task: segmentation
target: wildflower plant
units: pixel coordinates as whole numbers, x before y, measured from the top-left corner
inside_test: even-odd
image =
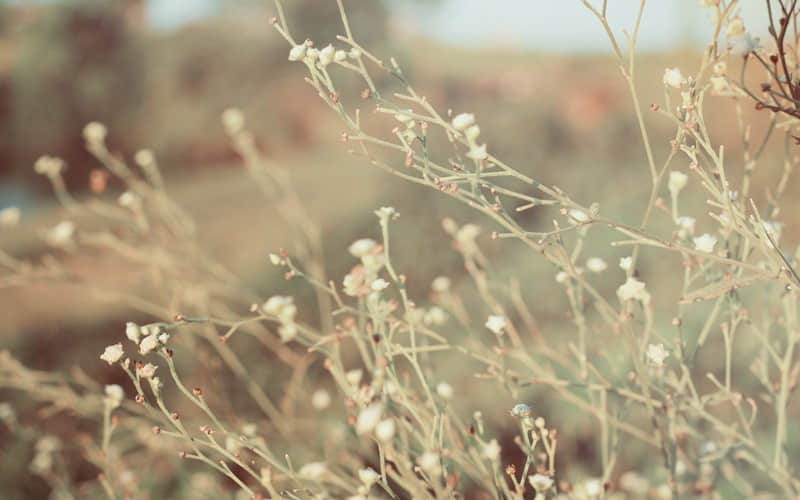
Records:
[[[469,110],[444,111],[415,89],[395,58],[384,59],[358,43],[339,0],[344,36],[320,41],[296,39],[278,1],[272,26],[287,42],[287,61],[303,70],[310,88],[341,120],[348,152],[398,178],[434,190],[470,208],[476,218],[463,224],[446,217],[441,226],[464,264],[465,280],[436,276],[427,297],[414,296],[395,252],[395,227],[405,220],[392,206],[374,209],[374,239],[367,235],[338,250],[348,255],[350,271],[335,277],[326,268],[320,230],[307,213],[286,172],[262,156],[241,110],[229,109],[222,114],[223,126],[253,179],[294,230],[287,245],[264,258],[297,287],[313,290],[313,302],[282,294],[262,298],[202,249],[191,217],[170,198],[153,151],[141,150],[130,165],[107,149],[105,126],[92,122],[83,130],[87,149],[124,188],[115,204],[103,198],[77,200],[64,188],[62,161],[42,156],[34,168],[49,179],[58,199],[72,217],[42,236],[62,253],[94,248],[118,254],[152,277],[152,289],[109,289],[81,277],[54,258],[37,266],[0,252],[0,260],[14,285],[43,279],[76,282],[104,300],[124,302],[151,320],[127,322],[96,357],[127,375],[126,383],[101,386],[81,375],[59,380],[25,367],[3,352],[0,383],[33,399],[101,422],[99,434],[80,445],[99,473],[96,488],[112,498],[145,496],[159,488],[135,470],[145,463],[173,464],[175,456],[221,475],[247,498],[447,498],[470,493],[488,498],[600,498],[609,493],[672,498],[727,492],[736,496],[800,494],[790,430],[798,409],[791,402],[799,373],[796,255],[782,242],[780,205],[795,159],[788,146],[784,169],[764,203],[751,192],[751,179],[772,136],[783,133],[787,146],[798,136],[796,2],[768,1],[771,43],[761,47],[750,37],[735,0],[702,1],[714,23],[714,34],[697,68],[666,68],[662,79],[647,84],[664,86],[663,102],[644,107],[637,92],[636,47],[645,1],[641,3],[635,24],[621,40],[608,25],[608,2],[580,1],[605,30],[631,98],[642,145],[650,196],[634,224],[606,216],[596,200],[575,200],[563,189],[540,182],[503,162],[481,137],[481,117]],[[509,245],[517,239],[554,278],[552,289],[566,303],[569,341],[557,342],[516,278],[506,282],[487,256],[486,245]],[[732,159],[725,145],[715,142],[704,109],[708,99],[720,99],[737,112],[743,140],[741,157]],[[582,414],[593,430],[592,464],[576,464],[560,458],[575,429],[556,418],[566,411]],[[55,459],[62,445],[52,437],[38,436],[32,467],[56,489],[70,494],[72,487]],[[503,395],[506,406],[473,407],[469,390],[473,378]],[[612,233],[615,267],[586,252],[591,236]],[[772,113],[764,136],[754,143],[744,107]],[[256,345],[278,365],[270,381],[246,362]],[[651,141],[650,124],[656,119],[675,127],[663,156]],[[467,384],[437,369],[444,358],[465,367]],[[521,212],[541,211],[553,226],[526,227]],[[688,213],[686,199],[693,192],[707,198],[707,213]],[[344,78],[354,78],[364,87],[359,96],[342,93]],[[754,91],[747,70],[756,64],[767,81]],[[656,272],[669,273],[672,287],[651,287]],[[17,224],[20,213],[4,209],[0,226]],[[3,408],[3,422],[18,427],[12,408]],[[602,286],[601,276],[618,275],[614,287]],[[721,349],[718,365],[710,366],[706,356]],[[337,415],[322,425],[322,412]],[[479,300],[467,304],[465,289]],[[224,387],[213,379],[224,372]]]

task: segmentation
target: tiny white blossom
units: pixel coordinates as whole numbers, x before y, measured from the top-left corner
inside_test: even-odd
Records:
[[[303,59],[306,55],[307,50],[307,46],[305,44],[301,44],[295,46],[290,50],[288,58],[289,61],[299,61]]]
[[[729,90],[730,88],[728,81],[725,77],[719,76],[712,76],[710,79],[712,86],[713,91],[718,94],[723,93]]]
[[[654,365],[659,367],[663,366],[665,360],[669,355],[669,351],[665,349],[663,344],[649,344],[648,349],[646,354],[648,361]]]
[[[327,465],[322,462],[311,462],[304,465],[299,469],[298,474],[300,478],[317,481],[321,479],[328,472]]]
[[[603,495],[604,491],[603,485],[601,480],[594,478],[587,480],[584,484],[584,489],[586,493],[590,498],[593,497],[598,498]]]
[[[714,236],[707,233],[699,237],[693,238],[694,245],[696,250],[704,252],[709,253],[713,252],[714,247],[717,242],[717,238]]]
[[[57,247],[62,247],[66,246],[72,242],[73,235],[75,231],[75,226],[73,222],[69,221],[62,221],[48,231],[45,236],[46,241],[51,245]]]
[[[372,468],[367,468],[361,469],[358,472],[359,479],[365,486],[370,487],[376,482],[380,479],[380,475]]]
[[[666,68],[664,74],[663,79],[663,83],[668,86],[675,88],[680,88],[686,81],[681,72],[678,68]]]
[[[371,289],[375,291],[381,291],[385,289],[389,286],[389,283],[385,280],[381,278],[378,278],[371,283]]]
[[[21,217],[21,212],[18,207],[10,206],[12,207],[7,207],[0,210],[0,226],[5,227],[12,227],[18,225]]]
[[[363,376],[363,370],[359,368],[350,370],[345,373],[345,378],[349,384],[353,386],[357,386],[360,382]]]
[[[542,474],[537,473],[528,477],[530,483],[537,492],[541,492],[549,490],[553,485],[553,480],[549,476]]]
[[[589,220],[589,216],[584,212],[580,210],[576,209],[571,209],[568,213],[569,217],[580,223],[586,222]]]
[[[481,454],[487,459],[493,462],[499,461],[501,451],[501,447],[496,439],[492,439],[492,440],[482,446]]]
[[[451,123],[454,128],[459,131],[464,131],[475,123],[475,118],[474,114],[468,113],[460,113],[453,118]]]
[[[688,175],[682,172],[678,171],[671,171],[669,176],[668,185],[668,189],[672,196],[676,197],[681,190],[687,185],[688,179]]]
[[[737,37],[745,34],[745,28],[743,20],[740,16],[736,16],[729,21],[726,31],[727,36],[732,37]]]
[[[117,384],[105,385],[105,393],[107,397],[107,400],[111,403],[114,408],[118,407],[125,398],[125,394],[123,388]]]
[[[343,50],[336,50],[335,54],[334,55],[334,61],[338,63],[345,61],[347,57],[347,53]]]
[[[497,335],[503,335],[505,329],[507,325],[506,318],[502,315],[490,315],[487,320],[485,326],[490,330]]]
[[[170,335],[166,333],[162,333],[158,335],[158,341],[162,344],[166,344],[168,341],[170,337]]]
[[[268,314],[276,316],[281,316],[285,314],[284,312],[286,308],[294,306],[292,297],[276,295],[271,297],[262,305],[262,309]],[[294,310],[296,311],[296,306]]]
[[[439,276],[432,281],[431,285],[432,291],[439,293],[443,293],[449,291],[451,286],[451,282],[449,278],[445,276]]]
[[[46,155],[39,157],[34,164],[34,169],[36,173],[50,177],[58,176],[61,172],[64,166],[63,160],[59,158]]]
[[[118,203],[123,207],[133,210],[140,208],[142,202],[140,196],[130,191],[125,191],[120,195],[118,199]]]
[[[530,406],[524,403],[518,403],[509,411],[510,415],[516,417],[521,418],[532,417],[533,412]]]
[[[139,350],[140,354],[145,355],[151,352],[157,348],[159,344],[159,340],[156,335],[149,335],[144,338],[141,342],[139,346]]]
[[[558,283],[565,283],[568,281],[569,275],[567,272],[563,271],[559,271],[556,275],[554,280]]]
[[[107,128],[101,123],[94,121],[85,125],[83,132],[84,138],[89,145],[94,145],[102,143],[105,139],[107,135]]]
[[[380,421],[383,410],[382,406],[379,404],[373,404],[362,410],[357,417],[355,429],[358,435],[363,435],[372,432]]]
[[[155,163],[155,157],[152,151],[148,149],[141,149],[135,153],[134,158],[134,162],[141,167],[147,167]]]
[[[631,256],[627,256],[620,259],[619,263],[619,267],[624,270],[627,271],[629,270],[632,264],[632,258]]]
[[[138,370],[140,376],[143,378],[149,379],[153,377],[158,367],[150,363],[146,363],[142,368]]]
[[[436,391],[439,396],[446,400],[452,399],[454,395],[454,389],[449,383],[445,382],[440,382],[436,387]]]
[[[473,142],[476,140],[480,133],[480,127],[477,125],[472,125],[465,130],[465,135],[468,140],[468,141]]]
[[[357,59],[361,57],[361,50],[356,48],[351,48],[348,53],[348,57],[352,59]]]
[[[245,118],[243,112],[237,108],[229,108],[224,110],[221,116],[223,126],[227,134],[232,135],[237,134],[243,130],[245,125]]]
[[[378,244],[373,240],[368,238],[364,238],[355,241],[349,246],[348,250],[350,254],[357,258],[361,258],[371,253]]]
[[[398,218],[400,214],[392,207],[382,207],[374,212],[378,217],[382,223],[384,223],[391,219],[393,220]]]
[[[423,322],[428,325],[441,326],[447,321],[448,317],[447,313],[440,307],[436,306],[432,306],[429,310],[425,312],[423,318]]]
[[[386,419],[381,421],[376,425],[375,430],[375,435],[378,440],[385,443],[391,441],[395,433],[396,424],[393,419]]]
[[[329,407],[331,403],[331,397],[328,391],[323,389],[318,389],[312,394],[311,401],[312,407],[317,410],[321,410],[325,409]]]
[[[335,51],[334,47],[330,44],[329,44],[319,52],[319,63],[324,67],[333,62],[335,55]]]
[[[630,300],[638,300],[647,305],[650,301],[650,294],[647,292],[645,283],[633,277],[628,277],[625,283],[617,289],[617,294],[620,300],[624,302]]]
[[[427,451],[417,458],[417,463],[422,470],[435,477],[441,474],[441,468],[440,457],[438,453],[431,451]]]
[[[138,344],[141,335],[141,331],[139,327],[136,323],[132,322],[127,322],[126,325],[125,334],[128,339]]]
[[[120,360],[124,354],[123,348],[121,343],[117,343],[106,347],[103,353],[99,358],[105,361],[110,365]]]
[[[603,259],[596,257],[592,257],[587,260],[586,266],[591,272],[599,273],[607,269],[608,265]]]
[[[469,158],[478,161],[488,159],[487,146],[488,145],[484,144],[479,146],[474,145],[466,155]]]

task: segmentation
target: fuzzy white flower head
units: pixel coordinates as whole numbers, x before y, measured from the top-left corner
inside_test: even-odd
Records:
[[[378,217],[381,223],[384,224],[390,219],[394,220],[398,218],[400,214],[392,207],[382,207],[374,212]]]
[[[338,63],[345,61],[347,57],[347,53],[343,50],[336,50],[335,54],[334,55],[334,61]]]
[[[350,370],[345,373],[345,379],[350,385],[354,386],[358,386],[358,385],[363,377],[363,370],[359,368]]]
[[[354,47],[350,49],[348,53],[348,57],[352,59],[358,59],[362,56],[361,50]]]
[[[586,266],[589,270],[593,272],[598,273],[602,272],[607,269],[608,265],[603,259],[596,257],[592,257],[587,260]]]
[[[286,308],[293,305],[293,298],[289,296],[283,296],[277,295],[269,298],[262,306],[263,311],[270,315],[281,316]]]
[[[320,480],[323,476],[327,474],[328,470],[327,465],[322,462],[311,462],[304,465],[299,469],[298,474],[299,478],[306,479],[316,481]]]
[[[389,286],[389,282],[381,278],[378,278],[372,282],[370,286],[373,291],[381,291],[385,289]]]
[[[105,385],[105,393],[108,401],[114,408],[119,407],[121,403],[125,398],[125,394],[123,388],[117,384]]]
[[[436,387],[436,391],[439,396],[446,400],[452,399],[454,395],[454,389],[449,383],[445,382],[440,382]]]
[[[311,404],[314,409],[318,410],[322,410],[327,408],[330,406],[332,399],[328,391],[323,389],[317,389],[312,395],[311,400]]]
[[[565,283],[568,281],[569,275],[567,272],[563,271],[559,271],[556,275],[554,280],[558,283]]]
[[[664,366],[664,361],[669,355],[669,351],[665,349],[663,344],[649,344],[648,349],[646,355],[648,360],[651,364],[655,366],[660,367]]]
[[[681,190],[687,185],[688,179],[688,175],[682,172],[678,171],[671,171],[669,176],[668,185],[668,189],[670,193],[675,198]]]
[[[126,337],[133,342],[138,344],[141,336],[141,332],[140,328],[136,323],[132,322],[127,322],[125,332]]]
[[[453,118],[451,123],[454,128],[459,131],[463,131],[475,124],[475,118],[474,114],[470,113],[460,113]]]
[[[375,435],[378,440],[385,443],[391,441],[395,433],[396,425],[393,419],[384,419],[377,424],[375,428]]]
[[[581,223],[589,221],[589,217],[584,211],[576,209],[571,209],[568,213],[569,217],[575,221]]]
[[[284,323],[278,328],[278,332],[281,342],[285,343],[290,341],[294,339],[297,335],[298,331],[297,325],[294,323]]]
[[[380,421],[383,410],[382,406],[379,404],[372,404],[361,411],[357,417],[355,429],[358,435],[363,435],[372,432]]]
[[[73,222],[69,221],[62,221],[48,231],[45,236],[46,241],[51,245],[57,247],[62,247],[67,246],[72,243],[72,239],[75,231],[75,226]]]
[[[549,476],[542,474],[538,473],[530,476],[528,478],[531,485],[537,492],[543,492],[549,490],[553,485],[553,480]]]
[[[359,479],[365,486],[370,487],[380,479],[380,475],[373,469],[368,467],[369,468],[361,469],[358,472]]]
[[[506,317],[502,315],[490,315],[486,321],[485,326],[490,330],[497,335],[503,335],[505,329],[507,325]]]
[[[423,317],[423,321],[426,325],[430,325],[441,326],[447,321],[448,317],[447,313],[440,307],[434,306],[424,313]]]
[[[625,257],[621,257],[619,263],[619,267],[624,270],[627,271],[629,270],[632,264],[632,258],[631,256],[627,256]]]
[[[448,277],[444,276],[440,276],[432,280],[431,287],[434,292],[440,293],[444,293],[450,290],[451,285],[451,281]]]
[[[158,367],[150,363],[146,363],[142,368],[138,370],[140,377],[148,379],[152,378],[155,374]]]
[[[478,161],[488,159],[487,146],[488,145],[484,144],[479,146],[477,145],[473,145],[470,150],[466,155],[469,158]]]
[[[117,343],[106,347],[103,353],[99,358],[105,361],[110,365],[120,360],[124,354],[123,348],[121,343]]]
[[[107,128],[101,123],[95,121],[87,123],[83,130],[83,134],[84,138],[89,145],[95,145],[103,143],[107,135]]]
[[[469,127],[464,131],[466,137],[468,141],[473,142],[476,140],[480,133],[480,127],[477,125],[473,125]]]
[[[36,173],[50,177],[54,177],[60,174],[64,166],[63,160],[59,158],[46,155],[39,157],[34,164],[34,169]]]
[[[153,165],[155,162],[155,157],[153,153],[150,149],[141,149],[135,153],[134,158],[134,162],[141,167],[147,167]]]
[[[677,226],[682,229],[692,232],[694,229],[696,223],[696,219],[692,217],[688,216],[680,216],[676,221]]]
[[[291,61],[299,61],[303,59],[306,55],[307,51],[307,46],[304,44],[300,44],[291,48],[289,53],[288,60]]]
[[[370,254],[375,248],[378,244],[373,240],[368,238],[365,238],[354,241],[349,247],[348,250],[350,254],[357,258],[361,258],[365,256]]]
[[[647,292],[645,283],[633,277],[628,277],[625,283],[617,289],[617,294],[620,300],[623,302],[630,300],[637,300],[647,305],[650,301],[650,294]]]
[[[681,72],[678,68],[666,68],[664,74],[663,79],[663,83],[668,86],[675,88],[680,88],[686,81]]]
[[[521,418],[527,418],[532,416],[533,412],[530,406],[524,403],[517,403],[509,412],[509,414],[514,417]]]
[[[21,212],[18,207],[10,206],[12,207],[7,207],[0,210],[0,227],[13,227],[18,225],[21,217]]]
[[[694,237],[693,240],[696,250],[703,252],[709,253],[713,252],[715,246],[717,242],[717,238],[714,236],[707,233],[699,237]]]
[[[237,108],[227,108],[222,112],[221,118],[223,126],[227,134],[234,135],[242,131],[245,125],[245,118],[243,112]]]
[[[319,52],[319,62],[323,67],[326,66],[334,61],[335,51],[334,47],[330,44],[329,44]]]
[[[594,478],[587,480],[584,484],[584,489],[587,496],[591,498],[599,498],[604,492],[604,488],[601,480]]]
[[[481,454],[485,458],[493,462],[499,461],[501,451],[501,447],[496,439],[492,439],[492,440],[482,446]]]
[[[118,203],[123,207],[133,210],[140,208],[142,203],[141,197],[137,194],[130,191],[125,191],[120,195],[118,199]]]
[[[145,355],[153,351],[157,348],[159,344],[159,340],[157,335],[149,335],[144,338],[141,342],[139,346],[139,350],[140,354]]]
[[[440,455],[438,453],[431,451],[427,451],[417,458],[417,463],[419,467],[430,475],[435,477],[440,475],[441,471]]]
[[[730,20],[726,29],[726,35],[729,37],[736,37],[741,36],[745,34],[745,28],[743,20],[740,16],[736,16]]]
[[[710,79],[713,91],[717,94],[721,94],[727,92],[730,88],[728,81],[725,77],[721,76],[712,76]]]
[[[463,226],[457,231],[456,235],[456,239],[459,243],[464,244],[470,244],[474,243],[475,238],[479,235],[480,231],[480,227],[474,224],[468,223]]]

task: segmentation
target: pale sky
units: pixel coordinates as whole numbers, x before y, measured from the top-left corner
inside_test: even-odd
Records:
[[[579,0],[442,0],[430,3],[412,0],[396,0],[392,2],[394,25],[400,30],[420,33],[448,44],[471,46],[512,46],[538,50],[572,52],[602,52],[610,50],[607,39],[601,26]],[[639,37],[639,49],[644,50],[662,50],[676,47],[682,44],[702,44],[706,42],[711,31],[709,10],[698,6],[698,0],[650,0],[646,5]],[[148,16],[157,27],[170,28],[213,14],[224,2],[217,0],[148,0]],[[633,29],[640,0],[608,0],[608,15],[613,29],[620,39],[624,41],[623,28]],[[766,17],[763,0],[740,0],[741,10],[749,31],[763,37],[766,32]],[[601,0],[591,0],[596,6]]]

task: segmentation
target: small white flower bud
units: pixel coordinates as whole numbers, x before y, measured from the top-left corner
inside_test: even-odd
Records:
[[[227,134],[234,135],[242,131],[245,125],[245,118],[243,112],[237,108],[229,108],[224,110],[221,116],[223,126]]]
[[[295,46],[290,50],[288,58],[289,61],[299,61],[303,59],[306,55],[307,50],[307,46],[305,44],[301,44]]]
[[[123,348],[121,343],[117,343],[106,347],[103,353],[100,357],[101,360],[106,361],[110,365],[120,360],[124,354]]]
[[[349,246],[348,250],[353,256],[357,258],[361,258],[371,253],[373,249],[378,245],[374,240],[367,238],[363,238],[365,239],[360,239],[354,242]]]
[[[394,436],[396,428],[395,423],[393,419],[386,419],[381,421],[376,425],[375,430],[375,435],[377,439],[381,442],[385,443],[391,441]]]
[[[480,127],[477,125],[473,125],[469,127],[464,132],[466,137],[470,142],[474,142],[480,134]]]
[[[149,335],[144,338],[141,342],[139,346],[139,350],[140,354],[145,355],[155,350],[159,343],[159,340],[156,335]]]
[[[7,207],[0,210],[0,226],[5,227],[12,227],[18,225],[21,217],[21,212],[18,207],[10,206],[12,207]]]
[[[380,421],[383,410],[382,406],[379,404],[373,404],[362,410],[357,417],[355,429],[358,435],[363,435],[372,432]]]
[[[324,67],[333,62],[335,55],[335,51],[334,47],[330,44],[329,44],[319,52],[319,60],[320,64]]]
[[[343,50],[336,50],[335,54],[334,55],[334,61],[338,63],[343,62],[347,57],[347,53]]]
[[[312,395],[311,402],[312,407],[317,410],[321,410],[325,409],[329,407],[331,403],[331,397],[328,391],[320,389],[315,391]]]
[[[139,370],[139,374],[141,378],[149,379],[153,377],[158,367],[151,363],[147,363]]]
[[[105,385],[105,393],[107,397],[107,401],[110,403],[113,408],[118,408],[125,397],[124,389],[118,384]]]
[[[136,323],[132,322],[127,322],[126,325],[125,334],[128,339],[138,344],[141,335],[141,331],[139,327]]]
[[[498,335],[503,335],[505,329],[507,325],[506,318],[502,315],[490,315],[487,320],[485,326],[495,334]]]
[[[147,167],[152,165],[155,163],[155,159],[154,155],[152,151],[148,149],[141,149],[135,153],[134,158],[135,163],[141,167]]]
[[[440,293],[444,293],[450,290],[451,282],[449,278],[445,276],[440,276],[435,278],[431,284],[431,287],[434,292]]]
[[[380,475],[376,471],[371,468],[366,468],[358,470],[359,479],[363,484],[369,488],[376,482],[380,479]]]
[[[436,387],[436,391],[439,396],[446,400],[451,400],[454,395],[454,389],[449,383],[445,382],[440,382]]]
[[[665,70],[663,78],[663,83],[668,86],[675,88],[680,88],[686,81],[681,72],[678,68],[669,68]]]
[[[348,56],[352,59],[357,59],[361,57],[361,52],[359,49],[355,48],[351,48],[348,54]]]
[[[460,113],[453,118],[451,123],[454,128],[459,131],[463,131],[475,124],[475,118],[474,114],[468,113]]]
[[[89,145],[97,145],[103,143],[107,135],[107,128],[101,123],[94,121],[85,125],[83,132],[84,138]]]

